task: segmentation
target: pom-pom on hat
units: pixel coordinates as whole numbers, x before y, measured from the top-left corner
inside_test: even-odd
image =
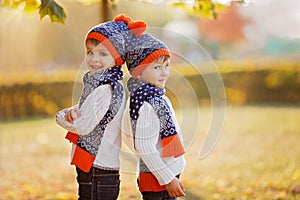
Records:
[[[131,18],[124,15],[119,15],[115,17],[113,21],[102,23],[90,29],[87,34],[85,40],[85,45],[88,39],[95,39],[102,43],[108,50],[111,54],[114,59],[117,66],[121,66],[125,61],[125,38],[129,31],[129,25],[134,23]]]
[[[129,40],[127,40],[126,64],[129,72],[133,78],[137,78],[138,75],[145,70],[148,65],[149,64],[156,60],[158,57],[163,56],[167,56],[171,57],[171,55],[167,47],[163,42],[149,34],[145,34],[141,33],[146,29],[136,28],[138,29],[133,29],[130,31],[134,30],[140,33],[134,36],[137,36]]]

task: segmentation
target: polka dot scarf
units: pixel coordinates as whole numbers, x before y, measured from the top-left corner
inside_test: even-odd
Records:
[[[135,137],[136,124],[139,114],[139,109],[141,108],[145,101],[152,105],[160,121],[160,136],[162,143],[162,157],[170,157],[172,156],[177,157],[184,153],[184,149],[180,140],[178,136],[172,116],[171,110],[165,98],[163,98],[164,94],[165,94],[165,90],[156,87],[150,83],[140,81],[131,77],[127,82],[127,86],[130,93],[130,114],[132,125],[133,133]]]

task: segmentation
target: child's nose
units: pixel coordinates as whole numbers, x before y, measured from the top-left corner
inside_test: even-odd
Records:
[[[93,54],[92,60],[95,61],[99,61],[100,60],[100,56],[96,54]]]
[[[169,70],[165,68],[162,68],[161,73],[162,76],[165,76],[169,74]]]

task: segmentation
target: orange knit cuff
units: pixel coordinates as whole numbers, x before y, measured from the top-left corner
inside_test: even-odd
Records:
[[[185,152],[184,147],[183,147],[179,137],[178,134],[176,134],[162,139],[162,156],[165,157],[170,157],[175,156],[173,157],[178,157],[184,154]]]
[[[85,172],[89,172],[91,167],[92,167],[93,163],[95,159],[95,157],[93,155],[76,145],[75,151],[73,156],[72,163],[73,164],[75,165],[83,171]]]
[[[162,187],[159,183],[155,176],[151,173],[140,173],[138,180],[139,191],[140,190],[142,192],[158,192],[166,190],[166,187],[163,185]]]
[[[78,138],[79,140],[79,135],[75,133],[69,131],[66,135],[65,138],[66,139],[67,139],[74,144],[77,144]]]

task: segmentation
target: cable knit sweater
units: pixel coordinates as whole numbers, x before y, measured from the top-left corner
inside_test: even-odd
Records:
[[[65,113],[68,109],[61,110],[57,115],[58,124],[67,130],[80,135],[85,135],[91,132],[96,126],[103,117],[107,111],[109,107],[112,96],[112,91],[110,85],[106,84],[98,87],[88,96],[82,105],[80,109],[81,116],[72,123],[70,123],[64,119]],[[93,164],[96,167],[104,169],[111,169],[116,170],[120,168],[119,153],[121,145],[121,124],[122,114],[124,109],[125,103],[125,97],[123,97],[122,104],[118,112],[111,122],[107,126],[104,133],[96,158]],[[74,150],[74,144],[73,146],[71,156],[71,161],[73,156]]]
[[[145,101],[144,104],[140,109],[139,113],[139,117],[137,120],[135,140],[134,143],[131,124],[131,120],[129,110],[129,101],[128,99],[124,112],[122,122],[122,135],[124,143],[141,158],[148,168],[158,181],[161,186],[165,185],[172,181],[175,177],[177,175],[183,172],[186,163],[183,155],[176,158],[172,157],[163,158],[161,152],[162,146],[160,136],[160,122],[158,117],[152,105]],[[182,141],[182,137],[173,109],[171,109],[174,122],[180,138]],[[172,108],[171,104],[168,98],[165,95],[164,97],[170,106],[168,107]]]

